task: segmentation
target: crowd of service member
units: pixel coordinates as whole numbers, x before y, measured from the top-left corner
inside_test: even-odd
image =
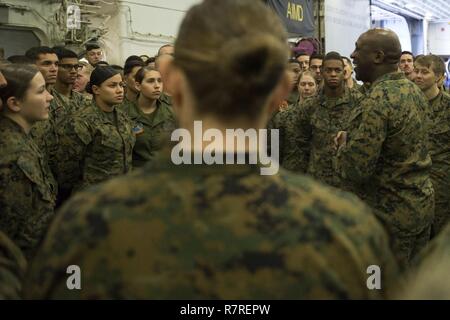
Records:
[[[225,0],[219,5],[207,0],[188,12],[176,43],[163,45],[155,57],[132,55],[120,66],[103,61],[104,50],[96,43],[88,43],[84,58],[64,47],[36,47],[0,62],[0,297],[7,298],[300,298],[450,298],[448,270],[450,249],[450,96],[444,87],[445,65],[440,57],[402,52],[397,35],[390,30],[372,29],[361,35],[350,58],[335,52],[322,53],[288,50],[285,32],[277,18],[262,5],[244,1]],[[220,128],[269,128],[280,130],[280,163],[283,169],[276,177],[259,176],[248,166],[174,166],[166,155],[172,131],[179,127],[192,130],[193,120],[202,120],[205,127]],[[66,266],[79,264],[83,274],[83,290],[69,290],[66,285]],[[380,266],[382,289],[367,288],[368,266]],[[203,12],[219,11],[221,19],[213,20]],[[257,13],[261,17],[257,23],[244,18]],[[228,35],[218,31],[225,25],[233,29]]]

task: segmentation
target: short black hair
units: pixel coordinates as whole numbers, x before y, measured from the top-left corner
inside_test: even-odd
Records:
[[[288,63],[295,63],[299,65],[300,67],[300,63],[297,59],[293,58],[290,58],[288,61]]]
[[[53,49],[56,54],[57,55],[59,60],[61,60],[67,58],[73,58],[78,59],[78,55],[74,52],[73,51],[61,46],[57,46],[53,47]]]
[[[86,51],[90,51],[96,49],[101,49],[101,48],[98,43],[92,42],[88,42],[90,43],[86,43],[85,47]]]
[[[295,58],[297,58],[301,56],[310,56],[309,54],[303,51],[301,51],[295,54]]]
[[[315,53],[311,55],[310,58],[310,66],[312,61],[313,60],[315,59],[324,60],[324,56],[321,54]]]
[[[401,55],[408,54],[412,56],[414,59],[414,56],[412,52],[408,51],[403,51],[402,50]]]
[[[124,65],[125,65],[129,62],[133,60],[135,61],[139,61],[144,62],[142,58],[140,56],[134,55],[132,55],[128,57],[125,61]]]
[[[344,62],[342,57],[338,52],[332,51],[330,52],[328,52],[323,59],[323,64],[326,61],[333,60],[337,60],[341,61],[343,66],[344,66]]]
[[[31,60],[31,59],[24,55],[13,55],[9,57],[6,60],[14,64],[32,64],[35,62]]]
[[[26,51],[25,56],[29,58],[33,63],[35,62],[39,59],[39,55],[44,54],[56,54],[54,50],[51,48],[47,46],[41,46],[37,47],[33,47]]]
[[[144,67],[145,65],[143,61],[141,60],[130,60],[125,64],[123,72],[125,76],[131,73],[133,69],[133,68],[138,67]]]
[[[116,65],[110,65],[110,67],[121,72],[123,72],[124,68],[122,66]]]
[[[156,62],[156,58],[154,57],[150,57],[146,62],[145,60],[145,65],[149,65],[150,63],[154,63]]]

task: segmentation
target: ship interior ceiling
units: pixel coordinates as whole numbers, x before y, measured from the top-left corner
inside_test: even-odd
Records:
[[[450,1],[446,0],[371,0],[372,5],[376,6],[387,11],[420,20],[426,19],[430,22],[434,23],[441,22],[450,22]]]

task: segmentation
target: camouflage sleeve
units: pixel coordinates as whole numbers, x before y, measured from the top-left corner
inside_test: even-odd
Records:
[[[12,238],[21,243],[29,243],[29,239],[33,237],[23,227],[26,221],[32,207],[32,196],[33,190],[32,183],[16,163],[10,163],[5,165],[0,166],[0,187],[2,191],[0,194],[0,206],[1,210],[0,219],[0,230],[4,231],[10,238]]]
[[[0,231],[0,299],[19,299],[22,291],[22,282],[27,266],[25,258],[20,250],[5,234]]]
[[[281,155],[281,165],[285,168],[292,171],[305,173],[308,167],[310,151],[310,144],[312,132],[308,113],[310,102],[298,105],[290,106],[286,111],[281,113],[280,118],[280,122],[282,125],[284,131],[282,145],[283,143],[283,153]]]
[[[59,145],[56,158],[57,159],[56,170],[57,181],[61,189],[66,190],[71,190],[75,182],[79,180],[82,170],[84,156],[87,147],[90,143],[92,139],[91,133],[89,127],[82,119],[75,117],[68,117],[59,130]]]
[[[358,109],[361,112],[353,114],[353,119],[350,119],[350,130],[347,137],[347,144],[338,151],[335,161],[335,168],[339,173],[343,179],[355,183],[361,183],[370,177],[374,174],[383,143],[387,134],[387,120],[383,114],[383,110],[387,110],[386,103],[367,98]]]

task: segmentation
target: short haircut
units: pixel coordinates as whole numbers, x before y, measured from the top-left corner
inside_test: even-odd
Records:
[[[37,61],[39,59],[39,55],[44,54],[56,54],[54,50],[52,48],[45,46],[41,46],[37,47],[33,47],[26,51],[25,56],[29,58],[33,63]]]
[[[159,48],[157,56],[160,56],[161,55],[161,51],[163,48],[170,47],[174,47],[174,45],[172,44],[166,44],[164,45]]]
[[[90,51],[96,49],[101,49],[101,46],[100,48],[99,44],[92,42],[88,43],[85,46],[86,51]]]
[[[337,60],[341,61],[343,66],[344,66],[344,62],[342,57],[338,52],[332,51],[330,52],[328,52],[323,59],[323,64],[326,61],[333,60]]]
[[[324,56],[321,54],[315,53],[311,55],[310,58],[310,66],[312,61],[313,60],[315,59],[322,60],[324,59]]]
[[[125,61],[124,65],[125,65],[131,61],[133,60],[138,61],[144,62],[142,58],[140,56],[134,55],[132,55],[128,57]]]
[[[300,63],[297,59],[293,58],[290,58],[288,61],[288,63],[295,63],[299,65],[300,67]]]
[[[78,55],[74,52],[64,47],[59,46],[57,47],[53,47],[54,52],[55,52],[58,57],[59,61],[60,60],[67,58],[74,58],[78,60]]]
[[[408,51],[403,51],[402,50],[401,55],[407,54],[412,56],[414,60],[414,56],[412,52]]]
[[[436,76],[440,77],[441,76],[445,74],[445,64],[443,60],[443,59],[438,56],[431,54],[429,55],[422,56],[416,59],[415,64],[419,64],[425,67],[432,69]]]
[[[123,72],[125,76],[126,75],[130,74],[135,67],[144,67],[145,64],[144,63],[142,60],[130,60],[125,64]]]
[[[295,58],[297,58],[301,56],[310,56],[309,54],[303,51],[301,51],[295,54]]]
[[[32,64],[35,62],[26,56],[22,55],[14,55],[7,58],[8,61],[14,64]]]

